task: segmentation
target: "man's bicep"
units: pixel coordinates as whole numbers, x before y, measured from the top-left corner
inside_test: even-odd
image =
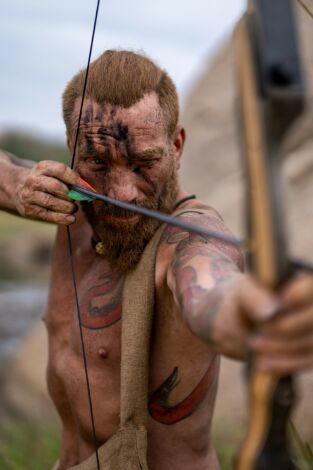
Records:
[[[229,280],[241,270],[242,266],[242,259],[240,251],[238,249],[223,242],[196,235],[190,234],[173,229],[167,229],[168,236],[166,240],[176,244],[174,254],[168,270],[167,278],[169,287],[172,291],[175,302],[187,321],[190,316],[198,315],[201,308],[206,308],[210,311],[210,302],[216,303],[215,293],[219,291],[218,287],[227,284]],[[193,223],[199,223],[203,226],[226,233],[229,231],[218,217],[207,216],[205,217],[191,217]]]

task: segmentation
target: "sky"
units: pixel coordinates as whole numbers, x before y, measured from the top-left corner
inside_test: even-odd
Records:
[[[61,95],[66,84],[75,73],[86,66],[96,4],[96,0],[0,0],[0,133],[9,128],[24,129],[51,138],[64,139],[64,127],[61,114]],[[101,0],[93,54],[93,59],[109,48],[128,48],[145,52],[163,68],[167,70],[176,84],[182,103],[195,81],[207,64],[209,59],[231,32],[233,26],[245,7],[246,0],[118,0]]]

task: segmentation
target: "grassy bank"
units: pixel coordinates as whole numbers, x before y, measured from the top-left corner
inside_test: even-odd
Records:
[[[39,425],[20,418],[11,418],[1,419],[0,430],[0,470],[50,470],[58,457],[59,449],[59,432],[55,429],[49,427],[49,423]],[[224,438],[220,437],[216,439],[215,445],[217,450],[221,466],[221,470],[229,470],[233,468],[234,458],[238,451],[243,435],[243,429],[236,430],[232,430],[232,438],[228,439],[230,433],[230,429],[220,429],[221,433],[224,434]],[[299,452],[299,447],[296,446],[295,454],[297,455],[297,468],[300,470],[312,470],[313,464],[302,461]]]
[[[0,148],[9,152],[19,157],[34,161],[47,160],[54,160],[63,162],[68,164],[71,160],[70,155],[65,145],[61,143],[45,139],[40,136],[37,136],[22,132],[13,129],[0,134]]]
[[[51,252],[56,228],[52,224],[48,224],[32,221],[8,214],[4,212],[0,212],[0,280],[35,281],[47,281],[49,276]]]
[[[59,448],[59,441],[57,432],[53,430],[49,430],[49,426],[39,426],[22,419],[14,419],[10,418],[1,422],[0,429],[0,466],[1,470],[47,470],[51,469],[58,456]]]
[[[59,437],[57,431],[49,429],[49,426],[37,425],[22,419],[10,419],[0,424],[0,466],[1,470],[50,470],[57,459],[59,450]],[[220,442],[218,445],[218,452],[221,464],[221,470],[228,470],[232,467],[232,463],[236,448],[234,444],[229,446],[224,443],[223,447]]]

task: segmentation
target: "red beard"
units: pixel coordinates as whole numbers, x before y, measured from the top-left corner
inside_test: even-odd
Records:
[[[102,251],[101,255],[108,261],[113,269],[124,273],[133,269],[137,264],[143,252],[146,245],[159,227],[161,223],[157,220],[142,216],[133,213],[104,203],[100,201],[96,201],[92,203],[83,202],[81,204],[86,217],[97,237],[102,243]],[[141,206],[166,213],[171,213],[177,197],[178,191],[177,171],[174,168],[164,187],[158,198],[150,197],[138,203]]]

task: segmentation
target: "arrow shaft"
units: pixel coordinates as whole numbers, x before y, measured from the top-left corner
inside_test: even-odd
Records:
[[[120,201],[115,199],[72,184],[71,189],[88,197],[99,200],[119,208],[130,211],[134,213],[155,219],[163,223],[181,228],[187,231],[198,235],[216,239],[235,246],[243,246],[243,241],[231,235],[226,234],[193,224],[186,222],[179,218],[175,217],[153,210],[133,204]]]

